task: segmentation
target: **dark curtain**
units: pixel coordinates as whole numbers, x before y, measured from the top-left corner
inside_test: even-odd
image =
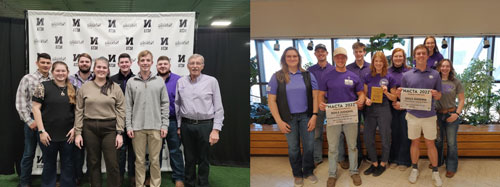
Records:
[[[250,120],[249,116],[250,110],[249,106],[250,90],[249,83],[250,29],[246,28],[218,29],[209,29],[201,28],[196,30],[195,52],[204,56],[205,60],[205,66],[203,73],[213,76],[218,80],[221,92],[225,115],[224,125],[220,134],[220,141],[211,148],[211,158],[212,164],[218,165],[241,166],[249,167],[249,128]]]
[[[24,19],[0,18],[0,62],[1,66],[0,71],[0,118],[2,122],[0,122],[0,174],[13,174],[14,172],[15,165],[19,163],[21,159],[23,151],[24,143],[23,123],[20,119],[15,107],[15,96],[19,82],[26,72],[25,55],[25,28]]]

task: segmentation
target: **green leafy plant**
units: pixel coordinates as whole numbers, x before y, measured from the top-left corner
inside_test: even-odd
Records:
[[[258,84],[258,68],[258,64],[256,56],[250,58],[250,87],[251,87],[256,84]]]
[[[399,43],[403,45],[405,44],[405,41],[401,38],[398,37],[398,35],[387,36],[385,33],[380,33],[380,34],[370,37],[370,42],[371,43],[367,44],[366,49],[367,54],[370,53],[377,52],[375,51],[392,50],[394,45],[394,44]]]
[[[492,93],[491,91],[494,81],[493,75],[492,77],[489,72],[491,72],[495,69],[491,60],[486,60],[472,59],[472,61],[462,74],[456,76],[461,80],[465,93],[465,102],[463,112],[463,123],[468,123],[474,125],[491,123],[493,119],[493,115],[489,114],[492,107],[499,108],[498,104],[500,97],[497,93]]]
[[[304,63],[303,66],[304,69],[307,69],[315,64],[311,63],[313,62],[306,62],[308,63]]]

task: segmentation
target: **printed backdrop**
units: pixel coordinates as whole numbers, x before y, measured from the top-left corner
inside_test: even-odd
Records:
[[[153,54],[154,65],[151,70],[156,74],[156,59],[160,56],[164,55],[171,58],[171,71],[182,76],[189,74],[186,66],[187,60],[193,53],[194,44],[195,12],[182,12],[162,13],[158,12],[140,13],[114,13],[92,12],[54,11],[41,11],[29,10],[27,14],[28,24],[28,60],[30,73],[37,70],[35,62],[38,53],[47,53],[51,55],[53,62],[62,61],[68,64],[70,71],[70,75],[78,72],[77,55],[84,52],[91,55],[93,59],[103,56],[109,59],[111,76],[119,71],[118,62],[118,56],[122,53],[128,53],[133,60],[132,71],[137,74],[139,70],[137,63],[137,54],[143,50],[150,50]],[[33,174],[41,174],[43,166],[41,149],[37,148],[33,169]],[[163,171],[170,171],[167,148],[165,144],[162,166]],[[105,172],[104,160],[102,166]]]

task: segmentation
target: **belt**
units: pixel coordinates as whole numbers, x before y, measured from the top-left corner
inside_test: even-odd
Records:
[[[197,124],[205,122],[212,122],[213,120],[213,118],[209,119],[201,120],[196,120],[182,117],[182,122],[194,124]]]
[[[438,110],[438,113],[445,114],[449,113],[450,112],[455,112],[456,111],[456,107],[453,107],[451,108]]]
[[[83,119],[87,121],[104,122],[107,122],[112,121],[117,119],[114,118],[112,119]]]

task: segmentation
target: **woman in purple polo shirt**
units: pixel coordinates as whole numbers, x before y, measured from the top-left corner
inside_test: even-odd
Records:
[[[317,183],[318,179],[313,173],[314,167],[313,157],[314,135],[314,131],[318,109],[317,96],[318,92],[318,88],[316,80],[313,74],[305,70],[301,66],[301,57],[298,51],[294,47],[289,47],[284,52],[281,58],[281,65],[282,69],[273,74],[269,83],[268,101],[271,112],[279,128],[285,135],[287,139],[289,159],[293,173],[295,186],[302,186],[304,183],[303,178],[306,178],[313,183]],[[301,155],[300,140],[302,140],[303,152]]]
[[[460,80],[455,77],[455,73],[452,62],[448,59],[445,59],[438,62],[437,69],[440,74],[442,82],[442,88],[443,90],[441,99],[436,102],[437,119],[440,130],[440,137],[436,141],[436,145],[438,152],[438,166],[442,165],[444,160],[443,149],[443,138],[446,137],[447,144],[446,173],[446,177],[450,178],[453,177],[457,170],[458,164],[457,139],[457,133],[460,121],[459,118],[463,108],[465,98],[464,93],[464,89],[461,84]],[[459,101],[457,107],[456,102],[457,96]]]
[[[427,60],[427,68],[429,68],[436,69],[437,63],[444,59],[443,58],[442,54],[439,51],[437,46],[435,37],[433,36],[427,36],[424,40],[424,46],[428,49],[429,53],[429,56]],[[414,67],[416,65],[416,61],[414,59],[413,63]]]
[[[399,101],[393,101],[391,109],[392,118],[391,125],[391,136],[392,140],[390,152],[389,161],[391,163],[390,168],[393,169],[399,166],[399,169],[402,171],[406,170],[411,164],[410,150],[411,142],[408,138],[408,128],[406,118],[405,120],[406,111],[405,109],[401,109]],[[398,87],[400,87],[403,73],[408,71],[410,67],[406,65],[406,55],[403,49],[399,48],[395,48],[392,53],[392,66],[388,70],[388,74],[393,78],[394,82],[394,88],[391,88],[391,93],[395,94]]]
[[[379,51],[374,54],[370,68],[370,72],[364,76],[364,91],[367,98],[365,102],[366,106],[364,114],[365,123],[363,132],[365,144],[369,157],[373,164],[368,169],[364,171],[365,175],[373,174],[373,176],[380,176],[385,171],[389,156],[391,144],[391,120],[392,116],[390,110],[391,101],[395,101],[398,97],[390,93],[390,88],[394,88],[394,81],[391,76],[389,76],[387,72],[388,64],[387,60],[383,52]],[[377,125],[381,136],[382,146],[382,156],[379,164],[378,161],[375,143],[375,136]],[[374,88],[383,89],[381,104],[372,98],[372,93]]]

